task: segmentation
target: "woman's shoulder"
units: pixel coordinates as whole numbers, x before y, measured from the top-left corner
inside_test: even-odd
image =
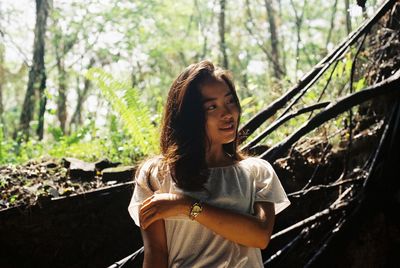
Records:
[[[135,182],[143,187],[147,187],[153,191],[153,192],[160,189],[161,185],[166,177],[164,171],[165,171],[163,161],[162,162],[163,157],[159,155],[155,156],[149,157],[145,159],[140,163],[135,175]]]
[[[272,176],[276,173],[273,167],[268,161],[258,157],[248,157],[246,158],[240,162],[242,167],[243,167],[253,176],[257,178],[268,177]]]
[[[163,158],[161,155],[157,155],[153,156],[146,158],[140,162],[138,166],[138,170],[140,170],[147,171],[159,166],[160,166]]]
[[[148,178],[151,177],[157,177],[157,175],[161,169],[162,161],[162,156],[156,155],[157,156],[152,156],[145,159],[140,162],[137,166],[136,172],[135,176],[137,180],[144,177]]]
[[[268,161],[258,157],[250,156],[241,160],[241,161],[239,162],[245,166],[255,168],[260,168],[271,167],[271,165]]]

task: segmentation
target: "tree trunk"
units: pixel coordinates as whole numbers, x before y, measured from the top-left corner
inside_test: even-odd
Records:
[[[349,0],[345,0],[345,8],[346,20],[346,24],[347,34],[350,34],[352,30],[351,21],[350,13],[350,9]]]
[[[328,50],[328,46],[331,40],[332,30],[333,32],[335,19],[336,18],[337,4],[338,0],[335,0],[333,5],[332,8],[332,14],[330,24],[330,28],[328,32],[325,48],[327,52]]]
[[[44,62],[46,22],[48,15],[48,11],[49,5],[47,0],[36,0],[36,17],[35,34],[33,50],[33,58],[31,67],[29,73],[29,78],[25,97],[20,118],[19,130],[21,131],[24,138],[29,139],[30,129],[29,123],[32,121],[36,103],[35,94],[38,94],[40,98],[39,121],[37,132],[40,140],[43,136],[43,132],[44,114],[46,102],[46,98],[44,92],[46,85],[46,74]]]
[[[219,22],[218,26],[219,30],[220,41],[219,44],[220,48],[220,52],[222,57],[222,66],[226,69],[228,69],[229,68],[227,55],[226,51],[225,32],[225,12],[226,0],[221,0],[219,1],[220,5]]]
[[[60,56],[58,52],[56,52],[56,57],[58,73],[58,81],[59,85],[58,88],[57,109],[57,115],[60,123],[60,127],[63,133],[65,134],[66,121],[67,116],[66,105],[66,85],[67,75],[65,69],[63,55]]]
[[[207,14],[203,14],[203,13],[200,8],[198,0],[194,0],[195,12],[196,12],[198,17],[198,21],[196,22],[199,26],[201,34],[201,36],[203,39],[203,41],[201,53],[198,53],[196,58],[198,61],[203,60],[208,52],[208,37],[207,35],[211,27],[213,27],[214,17],[213,15],[209,16],[209,21],[207,21]]]
[[[47,99],[46,94],[45,96],[46,80],[46,75],[44,72],[43,76],[39,89],[39,95],[40,99],[39,110],[38,122],[37,133],[38,139],[41,140],[43,139],[44,131],[44,116],[46,107]]]
[[[246,29],[253,38],[257,40],[257,42],[256,42],[258,46],[266,56],[269,61],[272,65],[274,70],[281,70],[280,66],[279,65],[274,59],[270,50],[268,46],[268,47],[263,44],[266,42],[260,40],[259,36],[253,31],[257,31],[257,26],[253,18],[250,6],[250,4],[249,0],[245,0],[246,9],[246,13],[248,18],[246,24],[245,22],[245,27]],[[273,71],[271,75],[274,75]]]
[[[285,75],[287,73],[287,69],[286,67],[287,65],[286,52],[284,44],[285,44],[285,40],[284,35],[280,35],[279,39],[280,45],[279,49],[281,53],[280,55],[281,61],[282,70]],[[282,9],[282,1],[278,1],[279,10],[278,15],[278,20],[281,21],[283,20]]]
[[[276,21],[275,16],[275,12],[272,5],[272,0],[265,0],[265,6],[267,14],[271,39],[271,54],[273,62],[274,77],[278,80],[280,80],[284,74],[280,63],[279,45],[279,41],[278,39]]]
[[[80,91],[79,86],[79,80],[77,83],[77,93],[78,97],[77,104],[76,108],[71,119],[70,128],[71,130],[72,128],[72,124],[76,124],[75,125],[76,130],[80,124],[81,126],[82,122],[82,106],[86,99],[87,98],[90,87],[91,84],[89,79],[85,78],[84,83],[84,87],[82,91]],[[94,58],[91,58],[88,67],[87,65],[87,69],[89,69],[94,66],[95,62]]]
[[[6,69],[4,62],[5,62],[5,47],[3,43],[0,43],[0,123],[2,124],[0,132],[1,131],[3,131],[3,135],[4,135],[5,125],[3,114],[4,113],[3,98],[3,86],[5,82],[5,77],[6,77],[5,73]],[[2,15],[1,10],[0,12],[0,18]],[[0,33],[2,33],[1,30]]]
[[[3,64],[4,63],[4,59],[5,49],[3,44],[0,44],[0,122],[3,126],[1,127],[4,128],[4,120],[3,115],[4,111],[3,100],[3,87],[2,87],[5,82],[5,68]]]
[[[399,97],[399,93],[398,89],[400,85],[400,70],[399,70],[390,77],[374,85],[368,87],[360,91],[351,94],[340,99],[335,102],[333,102],[322,111],[306,122],[296,131],[281,142],[268,150],[267,152],[263,153],[261,157],[272,162],[278,158],[292,145],[303,136],[324,123],[349,109],[366,101],[385,95],[391,98]]]
[[[350,36],[349,36],[344,40],[332,51],[317,64],[315,65],[313,69],[299,80],[296,85],[291,88],[279,98],[271,103],[267,108],[258,113],[241,127],[239,131],[239,143],[242,143],[249,136],[256,131],[256,129],[279,110],[283,108],[286,104],[298,94],[306,87],[312,86],[318,78],[331,64],[329,64],[335,61],[352,45],[375,24],[379,21],[393,5],[393,1],[389,1],[382,5],[372,18],[365,24],[363,24]]]
[[[306,0],[303,2],[303,6],[300,15],[298,13],[295,5],[293,1],[294,0],[292,0],[290,1],[295,14],[296,28],[296,33],[297,37],[296,44],[296,56],[295,75],[295,80],[297,80],[297,73],[299,68],[299,64],[300,60],[299,61],[300,53],[301,31],[301,29],[304,15],[304,11],[307,4],[307,2]]]
[[[65,68],[65,59],[67,54],[73,47],[76,43],[78,39],[79,30],[71,34],[64,34],[59,24],[58,19],[53,17],[53,23],[56,27],[55,28],[54,35],[52,39],[56,57],[56,64],[58,72],[58,86],[57,109],[57,114],[60,124],[60,128],[65,135],[68,131],[66,130],[67,112],[67,104],[66,106],[67,99],[68,75]],[[83,20],[79,23],[83,26]]]

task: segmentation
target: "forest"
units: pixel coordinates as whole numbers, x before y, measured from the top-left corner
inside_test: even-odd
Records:
[[[75,200],[83,193],[97,190],[106,192],[131,183],[131,174],[142,159],[159,153],[159,127],[166,96],[174,78],[189,64],[207,59],[232,72],[242,107],[241,124],[242,150],[269,160],[278,171],[294,207],[278,221],[274,245],[263,256],[269,266],[288,265],[298,261],[299,266],[315,265],[317,257],[324,255],[316,249],[326,247],[332,229],[339,229],[353,212],[371,202],[363,193],[375,183],[373,176],[379,177],[376,163],[391,156],[381,156],[392,147],[386,144],[395,137],[399,98],[394,89],[399,88],[400,50],[400,10],[398,1],[389,1],[241,0],[192,0],[100,1],[5,0],[0,3],[0,212],[9,224],[1,232],[6,233],[19,218],[11,219],[11,209],[44,208],[55,200],[74,199],[78,206],[85,206]],[[94,267],[110,265],[141,247],[140,241],[91,263],[72,263],[57,252],[48,256],[41,251],[39,253],[64,267]],[[397,240],[384,245],[399,247],[399,229],[378,217],[377,230],[382,224],[397,234]],[[301,240],[317,242],[300,253]],[[26,219],[25,226],[37,224],[42,218]],[[363,250],[352,267],[362,267]],[[393,250],[389,250],[385,264],[393,264]],[[44,237],[53,240],[49,226]],[[64,247],[58,244],[60,250],[71,251],[72,245]],[[67,215],[66,211],[55,207],[51,210]],[[382,264],[382,260],[367,260],[371,264]],[[88,242],[82,247],[93,255]],[[89,206],[107,201],[95,199]],[[62,218],[46,221],[50,226]],[[301,261],[292,259],[295,254],[301,255]],[[128,202],[122,196],[115,203]],[[110,233],[102,242],[112,240]],[[274,253],[284,249],[291,253]],[[372,255],[376,256],[383,252],[376,250]],[[349,245],[345,253],[355,249]],[[14,263],[10,256],[6,264]],[[305,228],[294,235],[300,226]],[[10,248],[22,245],[18,242]]]
[[[232,71],[243,107],[242,122],[245,122],[297,81],[338,43],[380,5],[376,2],[370,1],[362,7],[348,1],[335,1],[331,3],[321,3],[317,1],[238,1],[234,3],[223,1],[132,1],[37,1],[26,1],[26,5],[17,4],[12,1],[5,1],[0,5],[1,18],[0,25],[2,42],[0,49],[1,66],[0,99],[1,138],[0,164],[21,164],[33,159],[48,157],[52,158],[75,157],[87,161],[96,161],[103,158],[126,164],[131,164],[149,154],[157,154],[158,144],[157,130],[166,93],[175,77],[185,66],[206,58]],[[269,136],[266,143],[271,145],[280,140],[302,121],[294,120],[284,130]],[[350,60],[343,59],[338,69],[344,73],[349,73]],[[356,89],[362,88],[365,82],[362,78],[356,82]],[[0,185],[7,183],[3,177]],[[16,197],[10,196],[11,203]]]
[[[278,97],[300,78],[359,24],[380,4],[370,0],[364,8],[348,1],[334,1],[330,4],[317,1],[238,1],[234,3],[223,1],[150,1],[56,1],[44,2],[26,1],[25,5],[4,0],[0,7],[1,17],[1,104],[0,114],[2,125],[0,163],[20,163],[46,154],[56,157],[68,155],[93,160],[104,155],[116,161],[127,163],[157,150],[155,128],[158,124],[165,96],[175,76],[186,66],[202,59],[209,59],[233,72],[244,109],[242,122],[246,122],[259,110]],[[119,107],[114,98],[123,96],[125,103]],[[132,127],[129,120],[138,120],[141,125]],[[149,144],[140,143],[146,135]],[[105,81],[110,81],[112,87],[103,85]],[[358,88],[362,88],[362,81],[356,81]],[[271,142],[277,141],[282,137],[274,137]]]

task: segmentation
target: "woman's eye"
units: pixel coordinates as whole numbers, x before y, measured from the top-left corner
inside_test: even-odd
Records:
[[[210,111],[211,110],[213,110],[217,107],[215,105],[211,105],[206,108],[206,109]]]
[[[228,101],[228,104],[236,103],[234,99],[232,98],[231,97]]]

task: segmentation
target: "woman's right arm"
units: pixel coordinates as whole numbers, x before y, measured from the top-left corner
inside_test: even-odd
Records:
[[[144,246],[144,257],[143,268],[151,268],[155,267],[166,268],[168,267],[168,253],[166,235],[165,231],[164,220],[158,220],[149,226],[145,230],[141,228],[141,230]]]

